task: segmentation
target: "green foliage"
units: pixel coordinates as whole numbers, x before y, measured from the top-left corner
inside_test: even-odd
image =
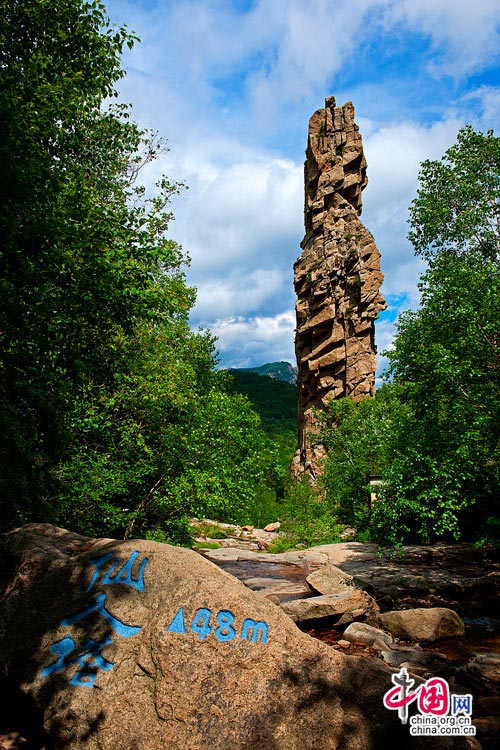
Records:
[[[295,385],[297,380],[297,368],[293,366],[288,362],[284,361],[277,362],[269,363],[260,366],[249,368],[245,368],[230,370],[231,373],[255,373],[265,377],[269,377],[273,380],[283,381]]]
[[[401,518],[406,518],[405,525],[418,533],[419,537],[426,540],[445,535],[456,539],[476,532],[495,511],[500,483],[500,396],[499,389],[500,357],[499,342],[500,320],[500,269],[495,261],[486,259],[476,251],[470,250],[465,258],[443,252],[435,260],[433,266],[421,280],[422,304],[418,311],[403,314],[400,319],[394,349],[389,353],[391,378],[401,384],[403,399],[411,409],[411,417],[401,427],[390,474],[391,491],[387,493],[387,503],[399,508]]]
[[[386,384],[379,392],[376,399],[364,399],[358,404],[349,397],[331,401],[327,413],[317,415],[321,426],[321,439],[328,452],[321,481],[324,492],[333,511],[337,515],[339,522],[355,526],[359,530],[366,530],[370,522],[371,514],[369,481],[371,475],[383,475],[391,459],[391,448],[392,436],[406,410],[399,398],[398,388]]]
[[[430,260],[438,253],[445,251],[464,256],[470,251],[476,251],[486,259],[498,259],[500,248],[499,228],[500,224],[500,140],[490,131],[485,135],[468,125],[459,131],[456,144],[447,150],[441,161],[426,161],[422,163],[419,178],[421,187],[410,208],[411,226],[409,237],[417,253]]]
[[[0,420],[4,449],[0,459],[0,488],[3,499],[2,527],[29,521],[52,521],[84,533],[126,536],[136,534],[189,544],[188,516],[214,515],[222,520],[236,520],[246,512],[260,486],[277,481],[274,452],[246,398],[227,394],[224,378],[215,372],[214,342],[208,334],[190,332],[188,317],[196,293],[186,285],[182,266],[188,260],[166,234],[172,217],[167,202],[181,187],[162,178],[151,196],[139,182],[141,168],[163,151],[161,140],[130,122],[127,107],[110,103],[116,95],[115,85],[124,74],[120,66],[121,51],[136,40],[125,28],[112,27],[100,2],[32,0],[4,0],[0,17],[0,228],[2,239],[0,262],[1,313]]]
[[[143,534],[145,539],[157,542],[188,547],[192,547],[192,537],[188,519],[184,517],[173,519],[168,523],[163,528],[149,529]]]
[[[0,126],[3,134],[0,149],[0,231],[2,238],[0,265],[1,318],[0,425],[7,449],[2,458],[2,493],[8,497],[6,522],[44,514],[45,495],[51,492],[49,469],[64,455],[71,434],[73,405],[90,382],[101,387],[112,375],[119,352],[120,335],[130,333],[139,319],[159,320],[187,312],[194,298],[179,270],[182,259],[179,249],[163,235],[170,216],[161,209],[176,188],[163,179],[154,202],[130,205],[136,192],[133,184],[142,147],[147,161],[156,152],[153,143],[130,122],[124,106],[103,105],[105,98],[114,96],[114,85],[122,76],[119,60],[122,48],[135,40],[126,30],[110,27],[101,4],[64,0],[56,4],[43,0],[5,0],[0,17]]]
[[[177,526],[179,518],[195,515],[236,522],[247,516],[248,506],[260,483],[265,483],[272,469],[273,453],[260,427],[258,419],[243,396],[231,396],[220,390],[217,373],[212,372],[210,386],[205,381],[211,366],[211,340],[185,332],[181,337],[178,328],[169,341],[165,329],[147,332],[142,342],[143,350],[139,350],[135,340],[134,355],[124,363],[129,368],[122,375],[119,386],[110,393],[91,393],[91,400],[83,404],[80,420],[74,424],[73,438],[74,452],[58,466],[60,518],[73,528],[83,528],[97,535],[110,532],[116,536],[143,535],[149,528],[166,530],[170,538],[186,542],[185,531]],[[199,374],[193,366],[193,348],[197,353]]]
[[[220,549],[222,544],[218,544],[220,543],[214,541],[210,542],[197,542],[195,541],[192,545],[193,547],[203,549]]]
[[[332,403],[323,427],[323,439],[329,451],[324,476],[325,493],[340,521],[354,524],[360,532],[385,545],[403,542],[469,538],[491,539],[494,535],[500,485],[500,271],[498,262],[499,226],[500,145],[491,132],[486,137],[468,127],[460,131],[456,145],[449,149],[441,161],[424,163],[420,174],[421,188],[411,208],[411,236],[416,252],[430,260],[429,268],[420,280],[421,308],[400,314],[394,346],[387,354],[390,364],[387,376],[392,382],[384,386],[374,400],[365,400],[357,406],[347,400]],[[373,473],[382,475],[383,485],[376,488],[377,500],[369,507],[367,477]]]
[[[252,371],[238,370],[229,370],[228,389],[232,392],[242,393],[248,397],[254,409],[260,417],[264,428],[269,434],[274,435],[286,433],[293,433],[295,440],[297,415],[296,406],[296,387],[290,383],[270,377],[264,377]]]
[[[373,536],[394,543],[401,540],[431,541],[437,538],[490,538],[494,534],[500,484],[500,268],[498,263],[500,203],[500,140],[490,132],[485,136],[468,126],[459,132],[457,142],[440,161],[423,163],[420,175],[421,188],[411,208],[410,235],[416,251],[431,262],[420,282],[421,304],[420,310],[400,315],[394,348],[386,354],[390,360],[389,376],[400,389],[399,398],[406,408],[392,434],[385,478],[387,483],[373,509],[371,528]]]
[[[217,524],[200,521],[191,525],[193,534],[198,537],[203,536],[212,539],[219,539],[226,538],[231,535],[227,528],[225,528]]]
[[[255,412],[259,415],[263,428],[275,447],[274,471],[265,484],[260,483],[258,490],[250,504],[248,522],[260,528],[275,520],[279,514],[289,472],[290,463],[296,448],[297,415],[296,410],[296,386],[272,377],[264,377],[254,372],[242,370],[230,370],[228,374],[227,387],[229,392],[244,394],[250,401]]]
[[[277,551],[278,545],[281,551],[284,546],[290,547],[300,545],[311,546],[329,543],[338,541],[339,528],[336,518],[328,504],[309,483],[308,477],[304,477],[299,481],[290,478],[287,486],[285,498],[280,505],[279,518],[281,522],[281,531],[284,535],[274,543],[271,551]]]

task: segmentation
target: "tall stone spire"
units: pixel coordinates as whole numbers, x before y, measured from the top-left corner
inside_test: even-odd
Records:
[[[375,394],[376,348],[374,338],[374,321],[386,305],[379,291],[383,278],[380,268],[380,254],[372,236],[360,220],[362,205],[361,192],[367,186],[366,165],[359,128],[354,121],[354,108],[351,102],[337,107],[333,96],[325,99],[325,108],[317,110],[310,119],[305,166],[305,236],[301,244],[303,252],[294,267],[294,284],[297,297],[296,308],[297,327],[295,344],[298,369],[298,430],[299,446],[293,465],[296,475],[305,470],[314,478],[325,451],[320,444],[313,408],[324,410],[329,400],[351,395],[356,401]]]

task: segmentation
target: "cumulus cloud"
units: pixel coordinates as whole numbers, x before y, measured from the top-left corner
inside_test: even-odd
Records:
[[[434,58],[428,62],[428,68],[437,75],[446,74],[461,78],[485,67],[490,67],[498,59],[500,47],[500,9],[497,0],[483,0],[474,3],[469,0],[398,0],[392,2],[386,12],[385,23],[392,27],[396,22],[417,33],[429,35],[432,39],[434,46]]]
[[[377,323],[380,351],[393,334],[393,314],[403,305],[414,308],[418,303],[417,279],[423,268],[406,240],[408,205],[416,193],[418,168],[424,158],[439,158],[467,120],[485,130],[500,122],[500,90],[476,74],[490,66],[498,53],[498,0],[385,0],[331,0],[255,0],[251,4],[227,0],[105,0],[112,18],[137,31],[143,42],[124,57],[128,75],[121,84],[122,98],[133,103],[135,119],[142,125],[155,128],[168,138],[172,151],[147,175],[152,182],[164,171],[174,179],[185,181],[191,189],[174,201],[172,234],[192,257],[187,280],[199,289],[192,325],[207,324],[218,336],[223,365],[247,366],[275,359],[293,360],[293,261],[298,257],[303,230],[302,165],[308,118],[329,93],[337,93],[338,102],[353,98],[367,154],[369,185],[364,194],[363,219],[380,247],[391,316]],[[474,85],[466,85],[466,76],[475,73]]]
[[[288,361],[295,364],[294,346],[295,312],[291,309],[274,316],[263,316],[231,318],[216,321],[211,325],[211,329],[218,338],[218,348],[222,356],[222,361],[225,367],[248,367],[258,364],[274,361]]]
[[[234,274],[224,279],[216,278],[205,281],[201,281],[198,285],[197,301],[192,316],[193,321],[204,321],[233,315],[236,310],[239,315],[248,314],[263,308],[271,309],[275,306],[273,300],[282,296],[283,278],[281,273],[277,269],[266,271],[259,269],[248,275],[240,273]]]
[[[364,144],[368,162],[369,183],[363,195],[363,220],[374,235],[382,256],[382,269],[385,276],[383,292],[386,296],[404,296],[410,307],[417,307],[419,298],[417,283],[420,275],[424,269],[424,263],[419,259],[414,257],[413,250],[406,238],[408,230],[408,206],[417,193],[419,164],[426,158],[440,158],[443,152],[454,142],[460,123],[454,116],[427,126],[408,121],[403,123],[387,124],[377,127],[372,124]]]
[[[290,251],[285,251],[286,246],[290,243],[292,253],[296,250],[302,229],[302,168],[289,160],[266,158],[256,153],[253,161],[237,162],[226,169],[221,170],[213,181],[204,184],[200,179],[191,193],[185,216],[185,228],[182,240],[188,245],[193,262],[193,269],[200,274],[222,268],[229,273],[236,266],[250,270],[256,266],[267,268],[282,264],[281,256],[286,252],[286,262],[290,262]]]

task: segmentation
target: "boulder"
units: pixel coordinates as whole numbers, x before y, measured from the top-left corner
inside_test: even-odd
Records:
[[[315,571],[306,577],[306,581],[310,585],[312,589],[323,595],[332,594],[347,590],[350,587],[354,587],[354,582],[352,576],[344,572],[340,569],[332,565],[326,565]]]
[[[324,595],[286,602],[280,605],[284,612],[296,622],[302,622],[329,617],[337,617],[337,624],[346,624],[353,621],[354,617],[366,614],[373,615],[379,611],[373,599],[364,592],[353,589],[334,594]]]
[[[346,629],[343,634],[344,639],[351,642],[362,643],[371,646],[375,646],[379,645],[384,648],[380,650],[389,650],[392,643],[392,637],[381,630],[365,623],[353,622]]]
[[[424,641],[431,642],[439,639],[460,636],[464,635],[465,627],[463,622],[456,612],[450,609],[439,607],[426,609],[420,608],[387,612],[379,615],[379,621],[382,627],[387,630],[395,637],[403,640],[414,641]]]
[[[264,527],[263,531],[270,533],[276,532],[280,530],[281,524],[280,522],[275,522],[273,523],[268,524]]]
[[[32,747],[56,750],[173,750],[318,750],[376,750],[383,747],[409,747],[408,729],[382,703],[382,696],[391,686],[391,672],[382,662],[343,654],[301,632],[284,612],[193,551],[142,540],[89,539],[46,524],[24,526],[0,538],[0,723],[32,740]],[[463,747],[454,741],[450,744],[433,743],[433,747]]]

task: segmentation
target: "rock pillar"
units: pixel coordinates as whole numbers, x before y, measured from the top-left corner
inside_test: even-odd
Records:
[[[366,165],[359,128],[354,121],[354,109],[351,102],[337,107],[333,96],[325,100],[325,108],[317,110],[310,119],[305,166],[305,236],[301,244],[302,252],[294,267],[294,284],[297,297],[296,308],[297,329],[295,342],[298,370],[298,431],[299,447],[293,463],[294,473],[308,472],[313,479],[320,470],[324,450],[320,443],[313,408],[325,410],[330,400],[350,395],[356,400],[375,395],[376,350],[374,338],[374,321],[386,305],[380,292],[383,276],[380,270],[380,254],[372,236],[359,218],[362,208],[361,192],[367,186]]]

